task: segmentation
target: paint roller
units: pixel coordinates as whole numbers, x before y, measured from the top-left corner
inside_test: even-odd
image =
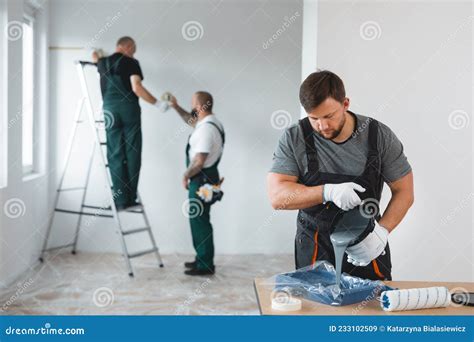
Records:
[[[384,311],[398,311],[424,309],[439,308],[449,307],[453,302],[459,305],[471,305],[471,300],[470,293],[464,292],[451,294],[446,287],[431,287],[427,288],[403,289],[396,290],[382,291],[380,298],[381,306]]]

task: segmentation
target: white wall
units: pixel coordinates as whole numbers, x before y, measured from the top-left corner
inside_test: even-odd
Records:
[[[302,65],[301,70],[302,80],[304,80],[308,75],[316,70],[318,65],[317,63],[318,31],[318,0],[304,0],[303,5],[303,17],[302,40]],[[300,116],[303,118],[307,116],[306,112],[301,105]]]
[[[70,1],[51,2],[51,46],[79,47],[91,44],[111,52],[118,37],[126,34],[135,38],[138,45],[137,58],[140,62],[145,76],[144,84],[156,95],[168,90],[173,92],[184,107],[189,108],[192,92],[199,90],[209,90],[215,97],[215,112],[225,125],[227,134],[225,152],[220,169],[224,179],[224,201],[215,205],[212,215],[215,231],[216,253],[292,253],[295,228],[295,213],[273,213],[266,195],[265,178],[271,162],[272,152],[282,131],[272,127],[271,116],[274,111],[283,110],[289,112],[294,122],[299,116],[298,90],[301,76],[302,1],[283,1],[261,2],[228,0],[216,3],[209,1],[192,2],[138,1],[131,2],[115,1]],[[159,246],[164,253],[180,252],[193,253],[188,221],[182,214],[182,205],[187,193],[181,188],[181,176],[184,171],[184,149],[190,129],[185,128],[174,111],[162,114],[149,105],[142,103],[143,134],[144,138],[143,165],[139,188],[147,208]],[[88,57],[88,52],[73,50],[51,50],[52,113],[55,118],[51,125],[57,127],[54,136],[56,140],[57,168],[62,165],[66,141],[71,129],[74,107],[80,95],[79,84],[71,61]],[[108,221],[100,219],[80,236],[79,249],[98,251],[112,250],[119,251],[119,243]],[[53,244],[65,242],[72,237],[73,220],[59,217],[53,236]],[[193,41],[184,40],[182,33],[182,25],[190,20],[198,21],[203,27],[203,38]],[[99,177],[94,176],[95,191],[89,202],[103,204]],[[296,13],[296,20],[278,34],[275,43],[263,44]],[[69,184],[80,181],[81,163],[76,163]],[[71,195],[62,205],[72,207],[78,203],[78,195]],[[91,139],[86,136],[76,150],[83,153]],[[90,80],[97,82],[91,72]]]
[[[24,177],[22,167],[22,122],[21,118],[22,108],[22,80],[21,76],[22,56],[21,38],[17,39],[5,39],[6,35],[2,34],[1,64],[2,68],[2,118],[1,133],[3,154],[1,155],[6,166],[1,168],[3,182],[0,189],[0,286],[5,286],[37,262],[41,243],[49,212],[47,207],[48,203],[49,170],[48,121],[48,76],[47,39],[48,3],[43,1],[36,14],[36,24],[38,35],[38,45],[35,52],[38,63],[37,85],[39,89],[35,101],[35,118],[38,122],[38,135],[35,144],[37,151],[37,167],[34,174]],[[23,20],[23,1],[2,1],[2,28],[8,23]]]
[[[92,45],[111,50],[117,37],[128,33],[137,39],[139,49],[137,55],[145,74],[145,85],[158,95],[167,90],[174,92],[183,104],[188,103],[192,92],[199,89],[210,90],[216,97],[215,111],[227,127],[228,140],[221,170],[226,179],[224,201],[213,208],[217,253],[292,253],[295,228],[295,213],[272,212],[265,194],[265,179],[273,149],[282,131],[272,128],[271,115],[278,110],[289,111],[294,122],[299,115],[298,91],[301,79],[302,3],[288,1],[263,3],[224,1],[213,7],[211,2],[203,2],[202,8],[197,8],[195,2],[107,1],[56,1],[51,2],[50,32],[52,46],[70,47]],[[354,111],[376,117],[390,126],[403,142],[415,174],[416,203],[401,225],[391,236],[395,279],[472,280],[472,125],[456,130],[449,126],[450,113],[462,109],[472,120],[472,65],[470,21],[466,21],[472,10],[468,4],[368,2],[364,3],[320,2],[317,13],[317,65],[338,72],[345,81]],[[42,162],[43,173],[27,181],[23,180],[18,164],[11,161],[21,155],[21,125],[13,126],[8,132],[8,162],[7,187],[0,189],[0,204],[13,197],[21,198],[26,208],[25,215],[14,220],[1,216],[1,280],[5,284],[35,262],[41,245],[41,234],[34,231],[38,228],[43,231],[48,214],[46,203],[51,201],[72,123],[73,111],[81,92],[71,61],[89,56],[82,50],[52,50],[50,54],[51,65],[49,82],[51,117],[44,119],[51,145]],[[184,166],[183,152],[188,132],[173,112],[162,114],[143,104],[144,159],[140,189],[162,252],[192,252],[188,224],[180,211],[186,195],[179,185]],[[107,221],[98,220],[81,235],[79,250],[119,251],[119,243]],[[8,57],[1,74],[7,77],[20,67],[21,46],[2,40],[2,47]],[[21,100],[19,79],[11,79],[3,106],[10,117],[14,117]],[[62,218],[56,222],[52,244],[71,239],[74,221]],[[204,33],[201,39],[186,42],[181,33],[182,25],[191,19],[202,23]],[[363,40],[360,33],[360,26],[367,21],[378,22],[381,32],[379,39]],[[21,17],[18,1],[7,1],[8,15],[3,12],[2,22]],[[264,44],[296,11],[299,19],[276,37],[276,41],[263,48]],[[94,190],[89,202],[102,204],[100,177],[94,176]],[[84,162],[77,161],[69,185],[77,185]],[[75,149],[80,154],[86,154],[90,138],[86,134]],[[66,199],[63,206],[75,206],[78,195]],[[53,179],[49,183],[45,173],[51,173]],[[120,12],[119,20],[108,24]]]
[[[472,168],[472,122],[465,124],[463,120],[472,121],[472,4],[468,2],[363,2],[321,1],[318,10],[318,67],[336,72],[344,80],[353,111],[374,117],[390,126],[401,140],[414,171],[415,181],[415,203],[404,220],[390,237],[393,259],[393,275],[395,279],[412,280],[473,281]],[[384,202],[388,200],[389,190],[385,189]]]

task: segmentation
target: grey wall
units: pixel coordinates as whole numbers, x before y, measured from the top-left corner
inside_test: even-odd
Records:
[[[318,43],[318,67],[335,71],[344,79],[352,111],[374,117],[390,126],[401,140],[414,171],[415,181],[415,204],[401,224],[391,235],[394,275],[397,279],[473,281],[472,178],[472,31],[472,2],[376,2],[372,1],[362,2],[323,1],[319,4]],[[390,192],[386,189],[383,203],[387,203]]]
[[[136,38],[138,46],[137,56],[145,75],[144,83],[155,95],[171,90],[185,108],[189,108],[192,93],[197,90],[209,90],[215,97],[215,113],[224,123],[227,133],[225,152],[221,165],[225,193],[224,200],[213,207],[216,253],[292,253],[293,247],[295,213],[273,213],[266,196],[265,179],[271,160],[273,149],[282,131],[273,127],[279,124],[271,122],[272,113],[281,110],[288,112],[274,114],[295,121],[299,115],[298,91],[301,75],[302,1],[281,1],[263,2],[226,0],[221,2],[203,1],[180,1],[176,2],[154,1],[52,1],[51,6],[51,45],[66,47],[93,45],[111,52],[118,37],[126,34]],[[160,113],[150,105],[142,104],[143,133],[144,137],[143,166],[139,187],[161,249],[164,253],[181,252],[193,252],[187,219],[182,215],[182,205],[187,193],[181,188],[181,177],[184,170],[184,149],[189,131],[174,112]],[[55,118],[57,167],[61,167],[67,138],[70,134],[74,107],[80,95],[79,86],[71,61],[89,56],[85,51],[69,50],[53,50],[51,54],[51,79],[54,84],[51,97],[51,109]],[[110,224],[103,220],[96,220],[81,234],[79,248],[92,251],[119,250],[119,244]],[[73,221],[60,216],[55,227],[59,228],[53,236],[53,243],[63,242],[71,238]],[[192,41],[183,38],[182,27],[187,21],[198,21],[203,27],[203,38]],[[102,189],[99,176],[94,176],[95,189],[89,202],[103,203]],[[85,165],[76,163],[68,185],[79,182]],[[90,138],[86,136],[75,149],[80,154],[86,154]],[[69,207],[77,205],[78,195],[71,195],[62,204]],[[88,73],[89,81],[98,82],[93,73]],[[137,240],[136,248],[144,248]],[[274,35],[274,42],[267,42]]]

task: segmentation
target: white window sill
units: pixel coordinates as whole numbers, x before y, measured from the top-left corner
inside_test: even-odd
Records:
[[[42,175],[41,173],[35,172],[30,172],[32,173],[25,174],[23,177],[23,182],[27,182],[32,181],[41,177]]]

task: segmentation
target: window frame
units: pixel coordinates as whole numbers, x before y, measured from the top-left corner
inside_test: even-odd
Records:
[[[37,67],[34,62],[34,57],[37,46],[37,36],[36,23],[35,10],[33,6],[26,4],[25,3],[23,17],[23,23],[31,26],[32,34],[32,52],[33,56],[32,71],[32,97],[31,101],[32,123],[32,160],[31,164],[24,164],[23,153],[23,146],[24,142],[23,129],[22,127],[22,165],[23,176],[28,176],[36,173],[38,164],[38,148],[37,144],[38,140],[38,115],[36,99],[37,97]],[[22,85],[22,98],[24,95],[24,85]],[[24,102],[22,100],[22,114],[23,112],[23,106]],[[23,113],[22,115],[22,126],[23,128]],[[25,55],[22,51],[22,59]]]

